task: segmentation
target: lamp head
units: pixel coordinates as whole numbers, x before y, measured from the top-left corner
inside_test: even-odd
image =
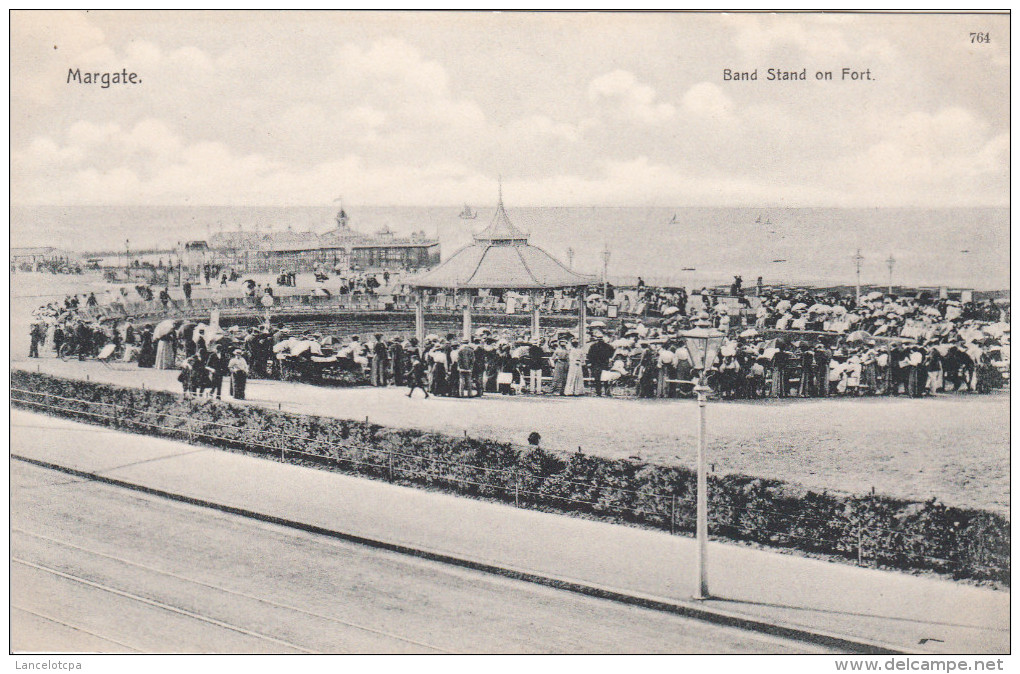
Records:
[[[703,372],[713,366],[723,342],[725,334],[713,328],[707,314],[703,312],[698,318],[696,322],[697,327],[680,334],[684,339],[694,367]]]

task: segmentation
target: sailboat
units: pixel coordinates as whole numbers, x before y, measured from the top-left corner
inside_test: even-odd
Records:
[[[466,203],[463,210],[458,217],[462,219],[476,219],[478,214],[475,210],[474,212]]]
[[[761,224],[762,220],[761,219],[761,215],[759,215],[755,221],[755,224]]]
[[[676,213],[675,212],[669,222],[669,224],[679,224],[680,222],[678,218]]]

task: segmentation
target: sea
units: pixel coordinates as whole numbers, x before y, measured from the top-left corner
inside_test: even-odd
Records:
[[[748,287],[760,276],[766,285],[781,283],[823,286],[855,284],[859,250],[861,284],[1009,290],[1009,208],[771,208],[633,207],[508,207],[507,211],[514,224],[530,234],[529,241],[580,272],[607,276],[612,283],[629,284],[641,277],[650,284],[696,287],[730,282],[739,274]],[[11,206],[11,246],[53,246],[74,251],[172,250],[181,241],[202,240],[219,231],[327,231],[333,227],[337,207],[135,206]],[[351,227],[368,235],[388,228],[400,237],[419,230],[439,238],[443,260],[464,246],[494,218],[495,206],[473,205],[477,219],[459,218],[464,205],[407,207],[345,205]]]

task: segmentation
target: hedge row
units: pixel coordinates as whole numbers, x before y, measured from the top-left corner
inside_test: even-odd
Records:
[[[236,403],[187,400],[168,392],[133,389],[14,370],[11,387],[75,400],[46,399],[47,404],[62,407],[50,413],[145,434],[173,437],[234,450],[274,455],[289,461],[326,466],[337,470],[521,505],[682,532],[694,532],[696,511],[696,478],[688,468],[650,465],[581,454],[560,454],[536,448],[525,450],[493,440],[453,437],[424,431],[388,428],[364,422],[296,414]],[[709,480],[711,533],[718,537],[833,556],[864,565],[909,570],[930,570],[956,577],[995,581],[1008,587],[1010,572],[1010,521],[995,513],[885,497],[809,491],[774,480],[737,475],[713,476]],[[17,400],[43,400],[35,395],[12,392],[12,404],[40,410]]]

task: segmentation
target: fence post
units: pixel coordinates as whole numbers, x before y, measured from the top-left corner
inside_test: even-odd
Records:
[[[677,498],[675,494],[671,496],[670,519],[670,531],[671,535],[675,535],[676,512]]]
[[[388,454],[387,477],[388,481],[392,482],[393,478],[393,452],[389,450]]]
[[[858,563],[859,566],[863,566],[863,554],[862,550],[863,542],[863,530],[862,526],[858,523],[857,532],[857,541]]]
[[[521,481],[519,473],[516,477],[515,482],[514,496],[515,500],[515,507],[520,507],[519,495],[520,489],[520,483]]]

